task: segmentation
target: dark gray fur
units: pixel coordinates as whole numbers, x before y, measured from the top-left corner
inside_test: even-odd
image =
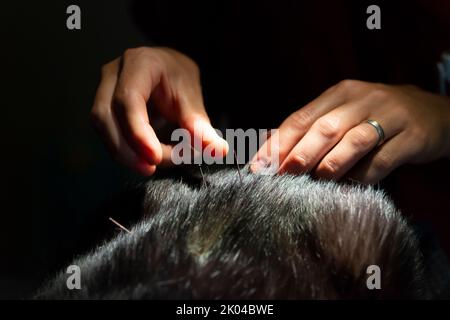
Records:
[[[37,294],[36,298],[91,299],[185,299],[195,298],[216,299],[227,298],[236,299],[285,298],[289,299],[384,298],[426,298],[426,284],[423,279],[421,256],[415,235],[404,219],[383,192],[369,187],[313,180],[308,176],[289,176],[257,175],[242,171],[242,185],[236,170],[206,174],[207,186],[166,179],[158,180],[151,179],[142,186],[146,190],[142,209],[143,219],[132,227],[132,234],[123,232],[111,241],[104,243],[91,253],[74,261],[81,269],[81,290],[68,290],[66,286],[67,275],[63,270]],[[381,268],[381,290],[369,290],[366,285],[366,267],[374,264]]]

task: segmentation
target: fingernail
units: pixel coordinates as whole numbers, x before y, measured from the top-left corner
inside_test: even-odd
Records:
[[[307,166],[307,162],[306,162],[305,158],[299,155],[295,155],[295,159],[297,163],[298,164],[302,167],[305,168]]]
[[[257,160],[258,161],[252,163],[251,166],[251,170],[255,173],[259,172],[260,171],[270,167],[270,161],[269,161],[265,158],[261,158]]]

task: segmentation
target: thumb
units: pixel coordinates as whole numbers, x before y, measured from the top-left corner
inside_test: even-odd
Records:
[[[193,109],[187,110],[185,109],[180,118],[179,125],[189,131],[191,137],[191,141],[194,148],[194,141],[200,141],[202,150],[208,146],[213,152],[212,156],[221,155],[225,156],[228,152],[229,147],[227,141],[220,137],[216,130],[212,126],[204,108],[202,109]]]

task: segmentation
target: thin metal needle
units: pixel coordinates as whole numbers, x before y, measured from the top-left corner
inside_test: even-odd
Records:
[[[109,217],[109,220],[116,225],[121,229],[131,234],[132,232],[119,223],[113,219],[114,218]]]
[[[204,176],[203,171],[201,167],[201,165],[199,165],[200,172],[203,180],[203,182],[206,188],[208,188],[208,185]]]

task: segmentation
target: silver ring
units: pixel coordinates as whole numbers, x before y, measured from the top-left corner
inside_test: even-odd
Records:
[[[370,119],[366,121],[366,122],[373,126],[376,130],[379,138],[377,143],[377,147],[378,146],[383,143],[385,138],[385,134],[383,129],[380,124],[377,121]]]

